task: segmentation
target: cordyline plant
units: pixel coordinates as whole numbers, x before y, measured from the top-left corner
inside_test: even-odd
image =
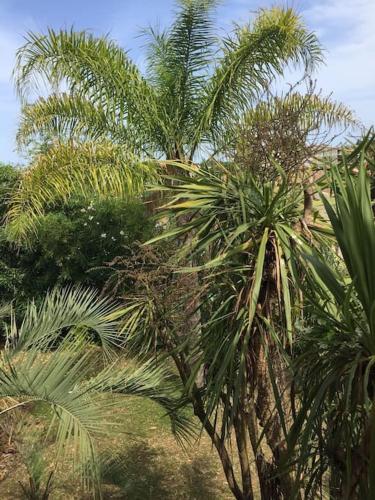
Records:
[[[330,219],[341,255],[336,257],[337,266],[330,266],[314,252],[306,255],[307,269],[311,266],[304,288],[307,302],[306,313],[308,325],[300,331],[297,346],[299,354],[295,361],[295,383],[301,400],[292,429],[288,439],[290,454],[298,465],[296,489],[305,483],[307,498],[358,499],[373,498],[375,494],[374,469],[375,464],[374,391],[375,333],[374,313],[375,309],[375,224],[371,200],[370,181],[371,161],[366,161],[375,139],[371,131],[355,150],[338,165],[331,167],[332,189],[335,195],[335,203],[330,202],[322,195],[326,211]]]
[[[232,494],[239,499],[252,499],[258,484],[263,498],[289,498],[293,490],[294,472],[280,474],[280,465],[287,452],[287,435],[291,422],[291,408],[289,376],[283,354],[292,348],[295,323],[300,316],[301,300],[297,284],[301,272],[298,259],[294,258],[293,246],[310,247],[312,234],[300,220],[303,214],[303,194],[299,186],[289,186],[281,169],[277,181],[263,183],[253,177],[251,173],[236,166],[225,167],[217,164],[197,167],[179,165],[181,175],[168,176],[169,186],[159,187],[170,197],[160,216],[169,220],[170,228],[149,242],[154,245],[161,240],[175,240],[174,256],[152,267],[152,259],[147,262],[154,273],[159,267],[159,277],[175,276],[163,285],[163,300],[150,273],[146,286],[147,266],[140,267],[140,277],[124,311],[124,332],[139,348],[162,347],[174,360],[194,410],[218,451]],[[194,329],[187,335],[183,324],[188,321],[187,316],[198,312],[200,320],[194,323]],[[251,471],[251,463],[255,459],[257,473],[255,483]],[[240,465],[240,479],[236,474],[234,464],[237,460]],[[175,323],[176,309],[183,316],[179,323]],[[229,449],[236,450],[234,460]]]

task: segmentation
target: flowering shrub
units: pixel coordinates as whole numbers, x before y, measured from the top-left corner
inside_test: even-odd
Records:
[[[126,257],[134,243],[148,239],[153,234],[153,226],[141,202],[135,201],[131,203],[119,200],[93,200],[89,202],[77,199],[64,206],[58,207],[40,219],[39,228],[30,249],[23,248],[15,250],[14,246],[8,242],[5,235],[4,226],[0,226],[0,293],[3,301],[16,300],[20,305],[29,298],[37,298],[45,293],[45,291],[57,284],[80,283],[94,286],[100,288],[108,278],[109,270],[105,264],[120,255]],[[0,164],[0,216],[2,220],[6,210],[6,202],[8,195],[18,178],[18,170],[11,166]]]
[[[115,199],[103,201],[93,201],[83,206],[78,200],[58,211],[52,212],[42,218],[33,251],[29,258],[27,285],[32,289],[38,281],[41,289],[46,289],[55,284],[74,283],[81,283],[101,287],[105,280],[108,272],[103,266],[117,255],[126,255],[130,246],[136,242],[143,241],[152,235],[152,225],[142,204],[138,202],[128,203]]]

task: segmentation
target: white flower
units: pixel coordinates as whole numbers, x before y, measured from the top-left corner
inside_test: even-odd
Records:
[[[82,213],[86,212],[86,210],[87,209],[83,208],[80,210]]]
[[[94,217],[93,216],[89,216],[89,220],[91,221]]]
[[[124,235],[125,234],[123,230],[121,230],[120,233],[120,235]]]
[[[82,225],[87,226],[87,222],[86,222]]]
[[[97,225],[99,225],[99,222],[96,222]]]
[[[106,238],[107,234],[106,233],[102,233],[101,236],[101,238]]]
[[[116,241],[116,238],[112,236],[111,239],[114,241]]]

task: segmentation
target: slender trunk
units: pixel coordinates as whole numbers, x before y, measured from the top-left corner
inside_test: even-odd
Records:
[[[270,356],[277,379],[277,383],[281,396],[282,410],[284,414],[286,424],[288,424],[289,416],[289,403],[287,399],[286,383],[283,371],[282,363],[277,351],[276,347],[268,346],[269,353],[266,353],[265,347],[260,339],[257,349],[258,354],[256,368],[257,394],[255,406],[255,410],[259,423],[263,427],[265,437],[268,445],[272,453],[272,461],[268,461],[265,467],[268,478],[262,473],[262,488],[268,494],[262,498],[275,500],[283,498],[286,500],[292,499],[294,481],[292,472],[286,472],[280,475],[280,467],[285,457],[287,450],[286,442],[279,414],[275,407],[276,406],[273,388],[268,367],[267,356]]]
[[[215,447],[219,456],[222,466],[229,487],[236,500],[247,500],[240,488],[236,479],[232,461],[224,442],[220,437],[211,423],[205,410],[199,390],[197,386],[194,386],[192,390],[192,404],[194,413],[198,418],[210,438],[212,443]],[[183,383],[185,386],[190,376],[190,369],[183,357],[183,354],[177,355],[173,348],[167,340],[167,348],[171,350],[173,359]]]
[[[273,492],[273,486],[270,480],[271,472],[273,469],[272,464],[266,458],[259,439],[258,423],[254,405],[254,401],[252,397],[248,405],[247,424],[250,441],[255,459],[261,498],[264,500],[271,499]]]
[[[201,422],[205,430],[209,436],[218,453],[229,487],[236,500],[252,500],[253,496],[245,496],[241,490],[235,477],[232,461],[227,450],[224,442],[215,430],[210,421],[209,421],[202,405],[198,398],[194,398],[193,404],[194,412]]]
[[[241,471],[243,496],[244,500],[253,500],[253,491],[251,477],[251,471],[249,457],[249,452],[247,442],[247,438],[246,419],[244,414],[242,410],[239,410],[239,414],[234,417],[234,427]]]

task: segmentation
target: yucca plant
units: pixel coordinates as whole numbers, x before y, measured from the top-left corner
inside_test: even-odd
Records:
[[[155,367],[149,363],[135,368],[123,366],[117,354],[123,343],[123,337],[118,335],[117,306],[106,299],[99,298],[95,291],[71,288],[62,290],[56,289],[50,292],[38,308],[32,302],[27,308],[22,322],[18,325],[12,313],[7,329],[7,343],[1,353],[0,366],[0,397],[4,403],[0,416],[14,414],[16,419],[21,416],[17,411],[23,408],[31,412],[37,402],[50,408],[52,417],[48,437],[53,436],[55,441],[55,458],[56,464],[63,460],[71,460],[75,471],[81,475],[83,486],[92,490],[95,496],[100,496],[100,472],[96,449],[96,441],[115,429],[122,431],[113,419],[113,410],[126,405],[126,395],[148,397],[164,407],[171,416],[175,414],[175,401],[178,397],[175,386],[166,380],[167,373],[162,365]],[[174,428],[177,433],[189,432],[188,420],[182,416],[174,420]],[[94,339],[99,339],[101,349],[94,348]]]
[[[176,250],[162,270],[164,278],[169,269],[175,270],[175,293],[167,291],[161,307],[159,298],[150,293],[149,285],[129,301],[125,313],[124,332],[131,337],[137,336],[153,347],[152,336],[156,318],[163,317],[162,327],[157,330],[164,347],[176,363],[188,397],[218,452],[231,489],[236,498],[253,498],[255,486],[249,466],[255,457],[262,498],[288,498],[292,490],[292,476],[278,476],[278,467],[287,450],[286,435],[290,425],[291,411],[287,366],[282,353],[292,351],[294,326],[300,315],[301,300],[297,284],[302,271],[293,247],[309,248],[313,235],[300,220],[303,213],[303,194],[299,186],[290,185],[279,166],[279,178],[263,184],[249,172],[237,166],[226,167],[213,163],[200,167],[179,165],[181,175],[168,176],[169,185],[160,186],[169,201],[159,215],[164,220],[169,219],[169,228],[147,243],[154,245],[161,240],[175,240]],[[189,334],[181,335],[173,319],[182,282],[190,300],[185,298],[185,304],[191,302],[195,307],[180,307],[182,318],[199,312],[200,320]],[[232,436],[236,440],[236,452],[241,468],[241,480],[236,476],[227,447]],[[168,310],[168,295],[177,298]]]
[[[300,333],[297,346],[299,354],[295,362],[296,380],[301,399],[299,410],[289,438],[290,451],[294,451],[299,468],[297,488],[304,482],[307,498],[340,498],[348,499],[371,498],[375,495],[374,470],[375,458],[374,393],[375,327],[374,319],[375,301],[374,277],[375,273],[375,225],[370,193],[370,179],[366,158],[368,147],[373,140],[368,135],[356,150],[342,159],[342,163],[331,168],[332,186],[335,196],[334,204],[322,196],[325,208],[331,222],[342,258],[336,255],[337,266],[330,266],[314,253],[306,256],[307,268],[311,267],[304,287],[308,303],[306,310],[306,324]]]

